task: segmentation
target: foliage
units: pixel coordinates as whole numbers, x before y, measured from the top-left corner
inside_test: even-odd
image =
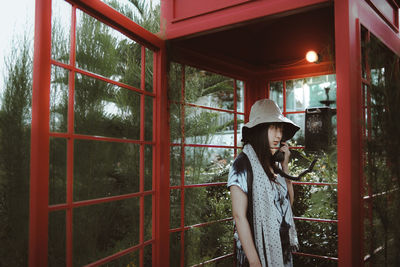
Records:
[[[400,204],[400,138],[400,124],[398,118],[400,111],[400,84],[399,57],[385,47],[379,40],[372,36],[370,42],[362,44],[367,55],[371,70],[370,104],[369,109],[372,116],[368,118],[371,125],[365,140],[366,154],[365,174],[367,183],[366,194],[371,195],[378,195],[371,200],[372,207],[369,211],[372,215],[372,222],[366,221],[366,252],[373,257],[369,260],[376,266],[396,266],[400,265],[398,254],[400,247],[400,225],[397,218]],[[374,250],[380,246],[384,247],[380,253],[375,254]]]

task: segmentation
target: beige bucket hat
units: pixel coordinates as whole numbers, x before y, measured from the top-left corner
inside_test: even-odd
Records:
[[[294,134],[301,128],[289,119],[283,116],[283,115],[277,104],[273,100],[267,99],[262,99],[257,101],[252,105],[250,113],[249,122],[245,124],[242,128],[242,134],[244,128],[251,128],[257,125],[265,123],[284,123],[282,142],[291,139],[294,135]]]

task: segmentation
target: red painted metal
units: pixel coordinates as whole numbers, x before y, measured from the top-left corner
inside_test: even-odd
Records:
[[[190,266],[193,267],[202,266],[207,265],[211,263],[215,262],[231,257],[235,256],[234,255],[232,252],[231,254],[229,254],[222,256],[209,260],[206,261],[202,263]]]
[[[338,223],[338,220],[330,219],[313,218],[305,217],[292,217],[296,220],[306,221],[315,222],[319,222],[334,223]]]
[[[165,35],[167,39],[171,39],[179,37],[186,36],[234,24],[281,13],[295,10],[299,10],[318,5],[325,5],[330,1],[324,0],[304,0],[300,1],[282,0],[269,0],[249,1],[243,4],[234,6],[220,10],[217,12],[209,12],[201,16],[189,17],[196,13],[205,13],[201,10],[195,11],[191,10],[191,6],[195,5],[196,0],[187,0],[185,5],[187,8],[174,16],[175,10],[177,8],[174,1],[161,0],[162,16],[162,21],[166,21],[166,24],[161,31]],[[220,1],[216,2],[214,1],[212,6],[208,6],[206,10],[212,10],[214,6],[217,10]]]
[[[394,31],[399,32],[399,8],[397,4],[392,0],[366,0],[370,5],[377,13]]]
[[[92,140],[110,142],[127,143],[140,144],[149,145],[153,145],[156,143],[153,141],[145,141],[130,139],[124,139],[105,137],[97,136],[93,136],[78,134],[60,133],[52,132],[49,134],[51,137],[55,137],[72,138],[82,140]]]
[[[29,266],[34,267],[47,266],[48,236],[48,211],[47,207],[49,202],[49,143],[50,95],[50,87],[51,67],[50,63],[51,51],[51,0],[37,0],[35,6],[35,30],[34,53],[33,75],[32,98],[31,146],[30,163],[30,207],[29,230]]]
[[[297,252],[293,252],[293,254],[301,256],[303,256],[315,258],[325,259],[334,261],[338,261],[338,258],[336,257],[324,256],[312,254],[306,253]]]
[[[335,2],[335,29],[336,51],[337,105],[337,128],[340,129],[337,133],[338,183],[338,219],[340,223],[338,225],[338,246],[339,266],[362,266],[361,245],[362,230],[361,209],[362,209],[361,194],[362,161],[361,156],[361,140],[362,138],[360,116],[362,115],[361,108],[361,71],[359,62],[361,62],[360,49],[360,34],[357,20],[353,11],[357,4],[355,0],[339,0]]]
[[[140,140],[144,142],[145,136],[145,121],[146,117],[145,112],[145,95],[141,93],[140,104]],[[142,193],[144,191],[144,187],[145,157],[144,158],[145,151],[145,146],[142,144],[140,147],[140,168],[139,166],[140,174],[140,192]],[[140,197],[140,209],[139,242],[143,244],[144,238],[144,197]],[[146,49],[143,45],[141,48],[141,90],[145,92],[145,81],[146,53]],[[143,267],[144,259],[143,255],[144,253],[144,248],[141,246],[139,256],[139,267]]]

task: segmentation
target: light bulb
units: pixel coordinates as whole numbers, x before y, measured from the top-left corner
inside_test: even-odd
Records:
[[[306,60],[311,63],[315,63],[318,62],[318,55],[315,51],[311,50],[307,52],[306,55]]]

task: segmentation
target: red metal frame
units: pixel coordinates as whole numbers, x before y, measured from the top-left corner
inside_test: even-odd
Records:
[[[155,214],[162,206],[162,191],[160,187],[161,181],[155,177],[164,177],[163,168],[167,159],[159,157],[158,150],[162,151],[162,131],[168,130],[168,125],[162,123],[165,119],[166,115],[165,78],[165,51],[164,42],[153,34],[145,30],[100,1],[67,1],[72,5],[71,24],[70,63],[66,64],[50,59],[51,45],[51,0],[36,0],[35,50],[32,114],[31,157],[31,193],[29,255],[29,266],[47,266],[48,218],[49,211],[66,210],[66,266],[72,266],[73,237],[73,214],[74,208],[130,198],[139,198],[140,204],[140,228],[139,244],[89,264],[88,266],[97,266],[108,262],[133,251],[139,250],[139,262],[142,267],[144,263],[144,247],[152,244],[152,252],[153,264],[156,264],[165,249],[155,240],[166,240],[161,230],[162,224]],[[74,140],[94,140],[106,142],[135,143],[140,145],[139,172],[140,181],[139,192],[128,194],[78,201],[73,201],[73,184]],[[133,140],[74,134],[74,98],[75,72],[140,93],[140,140]],[[75,66],[76,26],[76,9],[79,8],[138,42],[142,44],[141,63],[141,89],[137,88],[79,69]],[[50,132],[49,124],[50,82],[50,74],[51,64],[69,70],[68,128],[66,133]],[[49,137],[63,138],[67,140],[67,193],[66,204],[49,205],[48,169],[49,163]],[[153,152],[153,175],[152,180],[153,190],[144,191],[145,145],[151,145]],[[154,58],[153,93],[145,91],[145,67],[146,47],[154,51]],[[144,106],[146,96],[153,98],[153,141],[145,141],[144,122],[146,118]],[[153,237],[149,240],[144,240],[144,197],[152,195],[152,229]]]

